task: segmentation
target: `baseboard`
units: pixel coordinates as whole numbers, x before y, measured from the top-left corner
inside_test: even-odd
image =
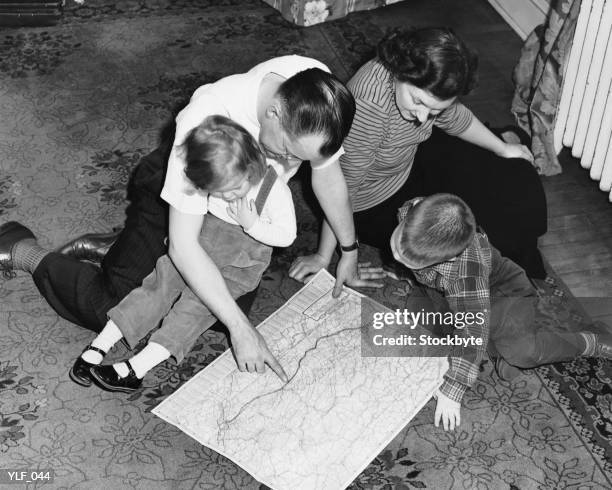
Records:
[[[545,21],[549,8],[550,0],[487,0],[493,7],[523,40],[530,34],[537,25],[541,24]]]
[[[46,26],[56,24],[62,16],[63,0],[0,0],[0,26],[9,26],[13,27],[22,26]]]

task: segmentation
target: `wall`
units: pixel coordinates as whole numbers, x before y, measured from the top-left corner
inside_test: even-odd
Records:
[[[550,0],[488,0],[489,2],[523,40],[529,35],[536,26],[544,22],[550,4]]]

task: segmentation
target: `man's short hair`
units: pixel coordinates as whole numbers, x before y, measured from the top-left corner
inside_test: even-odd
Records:
[[[476,230],[476,224],[474,216],[468,205],[456,195],[443,193],[439,193],[427,197],[418,202],[408,209],[400,224],[400,233],[398,247],[399,254],[411,263],[431,265],[449,260],[461,254],[472,241]]]
[[[312,68],[297,73],[283,82],[279,88],[278,95],[282,104],[281,125],[290,137],[295,138],[311,135],[324,135],[324,142],[318,152],[324,157],[329,157],[338,151],[350,129],[355,112],[355,99],[343,83],[332,74],[318,68]]]

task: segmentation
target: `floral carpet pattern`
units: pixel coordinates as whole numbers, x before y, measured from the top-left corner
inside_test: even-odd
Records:
[[[74,235],[97,230],[108,230],[122,223],[128,177],[141,156],[156,146],[159,131],[199,85],[232,73],[244,71],[265,58],[295,52],[318,57],[345,80],[369,56],[382,33],[374,12],[360,13],[303,30],[282,20],[279,13],[257,0],[88,0],[83,7],[68,3],[63,19],[53,28],[4,29],[0,34],[0,101],[4,110],[0,125],[0,221],[18,220],[30,226],[44,246],[55,247]],[[201,445],[149,413],[153,407],[227,348],[225,334],[209,330],[181,365],[166,362],[148,375],[141,390],[128,396],[79,387],[68,378],[67,371],[93,334],[58,317],[38,294],[29,276],[22,273],[12,280],[0,279],[0,468],[46,468],[55,471],[55,480],[44,488],[181,489],[256,489],[262,486],[232,462]],[[453,434],[432,425],[434,403],[429,403],[351,485],[351,489],[514,489],[611,488],[611,417],[610,364],[580,360],[526,372],[512,383],[500,381],[485,362],[478,384],[466,396],[461,425]],[[291,183],[299,216],[299,238],[292,247],[278,252],[265,275],[250,316],[255,323],[264,319],[301,287],[285,273],[294,256],[314,249],[318,225],[309,206],[308,175]],[[538,286],[545,298],[542,320],[573,329],[586,321],[575,301],[552,276]],[[390,281],[381,290],[367,291],[373,298],[395,308],[402,307],[411,291],[406,283]],[[119,346],[112,354],[119,359],[127,353]],[[376,259],[374,251],[365,249],[366,258]]]

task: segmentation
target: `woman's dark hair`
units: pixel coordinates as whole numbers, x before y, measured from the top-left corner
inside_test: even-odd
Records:
[[[476,53],[467,47],[459,37],[449,28],[428,28],[414,29],[395,30],[385,37],[378,45],[378,57],[386,67],[399,82],[408,82],[417,87],[427,91],[439,99],[444,100],[469,93],[475,86],[477,79],[476,75],[478,60]]]
[[[319,134],[324,136],[324,142],[318,153],[327,158],[337,152],[350,129],[355,111],[355,101],[349,90],[333,75],[318,68],[312,68],[300,72],[284,81],[279,88],[278,95],[282,105],[281,123],[283,128],[291,138],[301,137],[306,135]]]
[[[183,145],[186,163],[185,174],[196,188],[208,191],[212,191],[224,185],[228,180],[239,174],[245,174],[251,183],[257,183],[263,177],[266,167],[265,158],[258,143],[243,127],[224,116],[216,115],[208,117],[188,134]]]

